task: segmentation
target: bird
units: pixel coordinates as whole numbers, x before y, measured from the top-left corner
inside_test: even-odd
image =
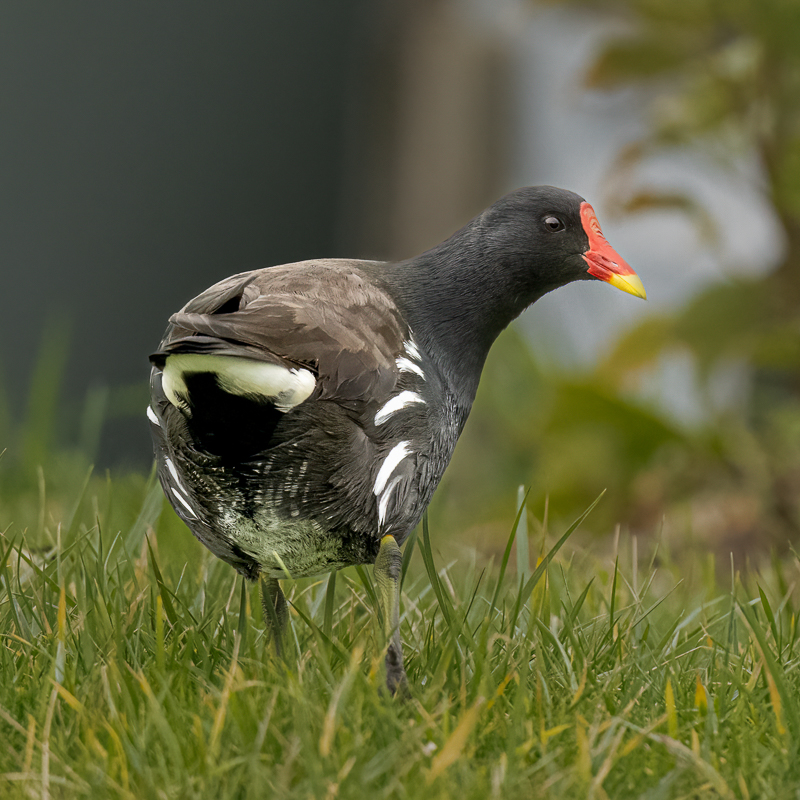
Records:
[[[201,543],[249,580],[259,581],[265,623],[279,653],[289,611],[279,580],[322,574],[352,565],[373,564],[384,628],[386,685],[391,693],[408,689],[399,626],[402,545],[421,518],[449,462],[473,404],[484,362],[495,338],[520,313],[545,294],[574,281],[599,280],[646,300],[641,280],[604,237],[592,205],[573,192],[549,186],[531,186],[508,193],[438,245],[413,258],[389,262],[346,259],[315,259],[245,271],[214,284],[174,314],[151,361],[149,420],[160,482],[171,505]]]

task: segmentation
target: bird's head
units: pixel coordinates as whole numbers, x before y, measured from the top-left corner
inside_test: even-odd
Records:
[[[576,193],[548,186],[524,187],[504,196],[478,218],[483,239],[493,252],[495,260],[515,267],[516,279],[525,270],[533,292],[538,289],[537,295],[576,280],[599,279],[625,292],[646,299],[645,287],[634,271],[605,239],[592,206]]]

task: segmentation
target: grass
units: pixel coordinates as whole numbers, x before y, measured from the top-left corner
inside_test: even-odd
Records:
[[[539,550],[542,526],[524,514],[534,533],[517,544],[512,531],[500,564],[485,564],[425,527],[405,552],[402,631],[412,695],[407,701],[388,697],[382,687],[382,653],[374,620],[376,602],[369,569],[345,569],[334,578],[288,582],[292,641],[285,661],[277,660],[265,636],[257,592],[195,542],[164,502],[152,476],[96,477],[74,468],[53,469],[62,483],[51,488],[42,472],[26,491],[7,480],[0,496],[4,533],[0,540],[0,792],[2,798],[461,798],[741,798],[794,796],[800,781],[796,559],[784,560],[721,587],[712,566],[675,564],[654,544],[648,559],[636,558],[636,541],[622,538],[610,556],[575,544],[568,528],[547,537],[550,548],[533,566],[525,563],[526,546]]]

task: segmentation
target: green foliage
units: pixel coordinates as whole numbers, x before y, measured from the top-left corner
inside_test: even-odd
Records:
[[[647,87],[651,95],[649,125],[642,139],[627,144],[613,170],[617,177],[614,195],[621,208],[642,211],[661,206],[689,211],[695,218],[700,210],[686,199],[637,186],[635,167],[655,152],[683,148],[705,151],[733,166],[744,155],[754,156],[765,171],[765,192],[772,201],[788,240],[787,266],[765,281],[774,290],[790,291],[795,304],[800,286],[796,268],[800,254],[800,5],[790,0],[738,0],[721,4],[712,0],[613,0],[603,5],[603,11],[623,21],[622,32],[604,43],[587,72],[586,84],[593,88]],[[561,5],[584,6],[596,11],[597,5],[579,0],[560,0]]]
[[[594,369],[577,378],[541,368],[513,334],[501,338],[489,360],[473,414],[438,502],[448,518],[497,546],[503,528],[491,520],[508,513],[513,485],[530,485],[534,500],[549,496],[553,507],[573,516],[605,487],[610,497],[589,524],[601,532],[620,522],[638,532],[652,532],[661,518],[699,520],[698,527],[720,553],[786,545],[800,534],[800,197],[800,3],[786,0],[736,0],[724,4],[707,0],[611,0],[601,5],[583,0],[550,0],[550,4],[586,9],[590,21],[602,14],[619,22],[600,44],[584,76],[587,87],[599,91],[628,88],[647,106],[647,126],[639,139],[625,143],[610,171],[610,201],[627,214],[663,209],[688,215],[709,247],[714,248],[722,235],[708,211],[688,196],[642,184],[639,167],[650,157],[691,149],[736,170],[743,157],[762,166],[764,195],[772,202],[786,244],[784,260],[770,275],[712,285],[676,312],[650,316],[625,334]],[[647,385],[658,386],[665,364],[685,364],[684,380],[697,412],[694,423],[680,422],[645,399]],[[467,487],[458,496],[452,486]]]
[[[55,551],[32,549],[24,519],[10,525],[0,539],[0,789],[2,797],[342,797],[724,797],[781,795],[800,781],[797,607],[790,577],[799,563],[780,561],[724,591],[718,587],[714,570],[675,562],[654,549],[648,564],[638,561],[633,539],[608,556],[584,551],[570,542],[567,528],[536,569],[512,561],[513,532],[499,571],[473,557],[452,565],[447,532],[427,529],[404,577],[402,629],[412,696],[405,702],[382,690],[382,659],[369,571],[344,570],[337,581],[307,580],[288,584],[292,645],[284,661],[278,660],[266,638],[257,590],[191,540],[186,551],[174,543],[187,535],[152,479],[135,484],[128,478],[109,482],[98,496],[87,492],[71,519],[54,519]],[[114,508],[135,496],[138,512],[117,528]]]
[[[478,536],[482,547],[499,550],[511,520],[515,489],[520,483],[531,487],[531,499],[538,504],[548,495],[561,523],[575,517],[605,488],[610,494],[588,522],[592,529],[606,532],[620,521],[644,523],[652,530],[654,519],[639,520],[640,475],[659,468],[678,450],[696,447],[684,431],[642,404],[621,394],[601,367],[596,375],[575,378],[539,369],[528,346],[512,328],[501,336],[487,362],[475,406],[452,463],[430,508],[433,521],[465,533],[468,540]]]
[[[617,0],[606,7],[627,20],[626,34],[600,52],[586,79],[596,89],[635,85],[653,90],[651,129],[620,155],[621,206],[633,212],[662,207],[690,212],[713,242],[709,219],[688,199],[635,185],[636,165],[658,149],[701,146],[731,161],[750,150],[764,166],[769,191],[787,238],[786,263],[768,278],[713,287],[675,315],[651,318],[625,337],[592,374],[567,377],[541,369],[513,330],[504,335],[490,358],[473,415],[417,545],[406,545],[401,624],[412,696],[405,703],[383,692],[382,656],[370,570],[344,570],[337,578],[290,583],[291,644],[284,662],[269,647],[256,591],[203,549],[167,506],[153,475],[96,476],[90,468],[105,417],[143,409],[145,386],[89,392],[81,408],[65,412],[77,425],[78,452],[57,445],[65,339],[47,338],[23,425],[15,427],[7,401],[0,400],[0,516],[0,797],[217,797],[634,798],[791,796],[800,782],[796,572],[800,562],[789,553],[720,587],[721,564],[697,553],[714,546],[725,553],[794,537],[800,524],[800,340],[797,314],[800,286],[800,5],[786,0]],[[636,400],[637,383],[661,358],[690,353],[706,415],[703,427],[691,431]],[[714,378],[726,364],[743,365],[751,379],[740,408],[717,409],[711,399]],[[581,528],[609,539],[619,522],[649,538],[620,535],[612,553],[597,544],[582,548],[567,526],[606,488],[610,490]],[[532,486],[528,504],[513,523],[517,485]]]
[[[737,0],[723,4],[707,0],[613,0],[603,5],[603,11],[627,22],[623,33],[605,43],[587,73],[587,84],[595,88],[615,88],[628,85],[657,84],[658,96],[653,106],[652,127],[643,142],[649,146],[697,145],[710,134],[721,135],[728,144],[735,142],[756,148],[769,159],[765,165],[774,181],[796,156],[796,145],[800,131],[800,112],[796,103],[800,87],[800,52],[797,47],[800,28],[800,7],[790,0]],[[589,7],[596,11],[598,5],[577,0],[561,0],[562,4]],[[786,185],[798,185],[784,176]]]

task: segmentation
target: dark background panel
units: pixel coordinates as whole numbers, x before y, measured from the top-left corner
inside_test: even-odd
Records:
[[[366,3],[354,0],[331,3],[299,0],[284,2],[139,2],[132,4],[23,2],[4,5],[0,30],[0,269],[3,288],[0,362],[13,409],[20,411],[45,321],[54,319],[71,339],[64,397],[78,397],[92,383],[122,385],[140,379],[147,370],[146,356],[157,343],[169,314],[204,287],[228,274],[261,265],[331,254],[336,250],[343,148],[365,30],[372,20]],[[136,460],[147,457],[147,439],[111,431],[104,441],[104,451],[124,442]]]

